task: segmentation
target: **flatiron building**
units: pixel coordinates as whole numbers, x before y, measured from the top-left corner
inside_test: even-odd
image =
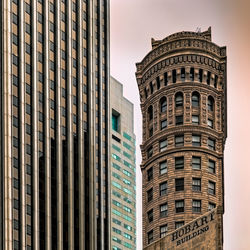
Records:
[[[0,134],[0,249],[8,250],[17,249],[109,249],[110,222],[109,209],[109,173],[108,169],[109,137],[109,0],[1,0],[0,42],[1,55],[0,68],[0,107],[1,111]]]

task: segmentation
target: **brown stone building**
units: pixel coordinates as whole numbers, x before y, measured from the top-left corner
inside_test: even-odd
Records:
[[[216,207],[224,212],[224,179],[223,154],[227,131],[226,100],[226,48],[218,46],[211,41],[211,28],[204,32],[179,32],[158,41],[152,40],[152,49],[141,62],[136,64],[137,68],[136,74],[140,96],[143,119],[143,141],[141,146],[142,156],[141,168],[143,177],[143,242],[144,248],[163,237]],[[223,240],[221,236],[217,242],[217,246],[222,246]],[[222,236],[222,225],[220,231]]]

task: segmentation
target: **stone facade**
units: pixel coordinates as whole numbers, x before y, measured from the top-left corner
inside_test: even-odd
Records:
[[[226,101],[226,48],[218,46],[211,41],[211,28],[202,33],[190,32],[182,32],[171,35],[160,41],[152,40],[152,49],[141,62],[136,64],[137,68],[136,76],[140,95],[143,124],[143,141],[141,146],[142,158],[141,168],[143,177],[143,243],[144,247],[161,238],[166,234],[204,214],[215,207],[224,207],[224,192],[223,153],[227,132]]]

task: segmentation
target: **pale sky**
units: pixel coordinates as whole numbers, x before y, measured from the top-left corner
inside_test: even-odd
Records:
[[[111,0],[111,74],[124,85],[124,95],[134,103],[135,113],[135,131],[137,138],[137,242],[138,250],[142,250],[141,211],[141,179],[140,166],[141,158],[139,145],[141,144],[141,117],[139,97],[135,74],[135,63],[141,61],[151,48],[151,37],[161,39],[173,33],[181,31],[195,31],[198,26],[203,31],[212,26],[212,41],[221,46],[227,46],[228,62],[227,66],[228,110],[228,136],[225,151],[225,201],[224,228],[224,250],[250,250],[250,161],[247,156],[250,156],[250,83],[248,73],[250,73],[250,0]]]

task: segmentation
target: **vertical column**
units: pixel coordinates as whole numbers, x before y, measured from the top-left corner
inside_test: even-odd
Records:
[[[44,81],[45,86],[44,89],[44,96],[45,100],[44,105],[44,110],[45,132],[44,130],[45,138],[45,250],[51,250],[51,169],[50,162],[51,164],[50,155],[50,127],[49,92],[49,1],[44,1],[44,11],[45,9],[44,18],[45,29],[44,38],[44,51],[45,55],[44,66],[44,74],[45,72]]]
[[[68,163],[68,197],[69,195],[68,204],[68,220],[69,218],[68,225],[68,233],[69,245],[69,249],[74,249],[74,181],[73,153],[72,132],[72,86],[71,82],[72,66],[71,44],[72,38],[71,34],[72,30],[71,23],[72,22],[71,15],[71,10],[72,2],[67,0],[67,26],[66,30],[67,36],[67,141],[68,159],[67,157]]]
[[[26,215],[25,211],[26,207],[26,199],[25,165],[25,153],[26,155],[25,146],[25,66],[24,47],[25,41],[24,18],[24,1],[20,1],[19,10],[19,25],[20,29],[19,40],[19,80],[20,78],[19,85],[19,109],[20,115],[19,130],[20,134],[19,141],[20,163],[20,186],[19,184],[20,192],[20,220],[19,227],[21,232],[20,235],[21,249],[25,249],[26,243]]]
[[[94,72],[95,63],[94,56],[95,58],[94,50],[95,46],[94,31],[94,12],[95,10],[94,1],[89,1],[88,6],[88,63],[88,107],[88,131],[89,139],[88,137],[89,147],[89,206],[89,235],[90,233],[89,242],[89,248],[95,250],[96,248],[96,238],[97,240],[96,231],[96,179],[95,177],[96,165],[95,156],[96,158],[95,149],[95,135],[96,131],[95,124],[95,80],[94,82],[95,76],[95,70]]]
[[[61,129],[61,71],[61,51],[60,47],[61,43],[61,34],[60,29],[61,31],[60,22],[61,0],[56,0],[55,7],[56,5],[55,25],[56,37],[55,35],[56,43],[56,76],[55,74],[56,82],[56,157],[57,171],[56,175],[57,195],[57,244],[58,250],[63,250],[63,185],[62,152]]]
[[[3,20],[6,20],[3,23],[3,52],[4,56],[3,65],[3,85],[1,81],[1,88],[3,88],[3,99],[1,105],[3,105],[3,119],[2,123],[3,129],[2,134],[3,142],[3,146],[2,151],[4,159],[3,160],[3,176],[4,180],[3,189],[3,197],[4,209],[3,215],[4,219],[3,224],[3,249],[8,250],[12,250],[13,247],[12,242],[13,238],[12,231],[12,184],[11,161],[12,154],[11,151],[12,147],[11,132],[11,107],[12,103],[11,98],[11,50],[10,52],[11,44],[11,22],[7,20],[11,20],[11,1],[7,0],[3,0],[1,4],[3,4],[3,9],[1,9],[1,13],[3,13]]]
[[[83,56],[82,33],[82,21],[83,23],[82,14],[82,0],[77,0],[77,19],[78,27],[77,33],[79,38],[78,41],[78,66],[77,64],[78,69],[78,73],[77,77],[78,81],[78,143],[78,157],[79,179],[79,249],[84,250],[85,234],[85,218],[84,192],[85,194],[84,185],[84,168],[85,170],[84,161],[84,149],[83,126],[83,70],[82,72],[83,65],[82,61]]]
[[[37,31],[36,27],[37,19],[37,1],[33,0],[32,3],[33,14],[32,17],[32,46],[33,50],[32,59],[32,70],[33,68],[32,75],[33,73],[32,80],[32,125],[33,123],[32,130],[32,144],[33,148],[32,163],[32,178],[33,190],[32,189],[33,198],[32,196],[33,202],[33,248],[38,250],[39,246],[39,180],[38,157],[38,135],[37,112],[37,45]]]

